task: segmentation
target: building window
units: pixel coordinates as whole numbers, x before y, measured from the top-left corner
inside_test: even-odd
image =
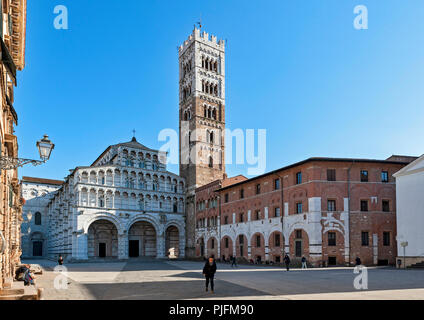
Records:
[[[280,246],[280,234],[275,234],[274,241],[275,239],[274,243],[275,241],[275,246],[278,247]]]
[[[327,200],[327,211],[332,212],[336,211],[336,201],[334,200]]]
[[[362,246],[369,246],[369,233],[367,232],[362,232],[361,234]]]
[[[240,192],[240,199],[244,199],[244,189],[241,189]]]
[[[227,192],[224,197],[225,204],[226,203],[228,203],[229,199],[229,195]]]
[[[256,194],[260,194],[261,192],[261,186],[262,185],[258,184],[256,186]]]
[[[328,246],[336,246],[336,233],[334,232],[328,232]]]
[[[215,249],[214,248],[215,242],[214,244],[214,239],[211,239],[211,249]]]
[[[259,247],[257,248],[261,247],[261,237],[262,236],[258,235],[256,237],[256,247]]]
[[[240,213],[240,222],[243,223],[244,221],[244,213]]]
[[[389,171],[382,171],[381,174],[381,180],[383,183],[387,183],[389,181],[388,172]]]
[[[279,190],[280,188],[280,179],[275,179],[274,182],[274,190]]]
[[[261,215],[260,210],[256,210],[255,213],[255,220],[260,220],[261,219]]]
[[[36,212],[34,216],[34,218],[35,222],[34,220],[35,225],[41,225],[42,223],[42,217],[40,212]]]
[[[360,206],[361,212],[367,212],[368,210],[368,201],[366,200],[361,200],[360,202]]]
[[[296,230],[296,239],[302,239],[302,230]]]
[[[280,217],[281,216],[281,212],[280,207],[276,207],[274,210],[274,216],[276,217]]]
[[[296,178],[295,176],[296,180],[296,184],[301,184],[302,182],[302,174],[303,173],[300,172],[296,173]]]
[[[364,170],[361,170],[360,176],[361,182],[368,182],[368,171]]]
[[[209,167],[212,168],[213,168],[213,158],[211,157],[209,157]]]
[[[224,219],[224,224],[228,224],[228,216],[225,216]]]
[[[229,237],[225,238],[225,248],[229,248],[229,238],[227,238]]]
[[[389,200],[383,200],[382,203],[382,211],[385,212],[390,212],[390,209]]]
[[[336,170],[334,169],[327,169],[327,181],[336,181]]]
[[[383,245],[386,246],[390,246],[390,232],[383,232]]]
[[[303,212],[302,203],[303,202],[299,202],[297,203],[296,204],[296,213],[299,214]]]

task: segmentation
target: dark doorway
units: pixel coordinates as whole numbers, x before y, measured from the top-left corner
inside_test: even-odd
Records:
[[[200,254],[203,258],[204,254],[204,245],[205,247],[204,241],[205,240],[201,239],[200,246]]]
[[[302,255],[302,241],[296,241],[295,244],[295,256],[297,257],[301,257]]]
[[[102,257],[106,257],[106,243],[99,243],[99,257],[104,258]]]
[[[336,257],[328,257],[328,264],[329,266],[333,266],[337,265],[337,261]]]
[[[139,257],[139,240],[129,240],[129,257]]]
[[[378,266],[387,266],[389,265],[389,261],[385,259],[381,259],[383,260],[378,260]]]
[[[43,256],[43,245],[42,241],[34,241],[33,244],[33,256],[34,256],[38,257]]]

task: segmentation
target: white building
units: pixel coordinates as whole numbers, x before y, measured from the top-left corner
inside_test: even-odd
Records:
[[[424,262],[424,154],[422,156],[394,174],[396,181],[397,223],[397,238],[399,259],[403,261],[404,253],[404,248],[402,245],[408,244],[405,248],[405,262],[406,266]]]
[[[25,204],[23,208],[23,220],[21,228],[22,258],[47,257],[47,239],[49,219],[48,218],[47,205],[54,196],[55,193],[63,183],[63,181],[28,177],[22,177],[21,184],[22,196],[25,200]]]
[[[139,143],[133,138],[130,142],[109,146],[94,162],[91,166],[74,168],[60,189],[56,192],[47,206],[48,218],[48,257],[56,258],[60,255],[69,260],[86,260],[96,258],[112,258],[125,259],[143,256],[164,258],[168,255],[172,257],[185,257],[185,222],[184,218],[185,186],[184,179],[166,170],[166,154],[146,147]]]

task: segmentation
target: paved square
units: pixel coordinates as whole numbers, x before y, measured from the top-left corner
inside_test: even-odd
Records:
[[[52,271],[56,263],[46,260],[29,260],[24,263],[39,263],[45,270],[44,274],[37,277],[37,285],[44,288],[44,296],[45,300],[90,299],[204,299],[366,299],[424,299],[424,270],[397,270],[393,268],[368,268],[368,290],[359,291],[354,288],[353,281],[357,275],[353,273],[353,268],[334,268],[299,270],[294,268],[288,272],[281,268],[260,266],[241,266],[233,269],[227,264],[218,264],[218,271],[216,277],[216,293],[204,292],[204,280],[202,274],[203,263],[186,261],[131,260],[127,262],[85,263],[67,264],[69,283],[67,290],[54,289],[54,278],[58,275]]]

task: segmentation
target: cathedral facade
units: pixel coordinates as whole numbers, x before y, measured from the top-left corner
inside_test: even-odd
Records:
[[[131,141],[110,146],[89,166],[77,167],[68,175],[59,189],[55,192],[46,207],[47,217],[46,255],[51,258],[56,258],[61,254],[67,261],[105,258],[126,259],[133,257],[179,258],[185,256],[185,224],[184,220],[185,180],[166,170],[166,154],[146,147],[133,138]]]

